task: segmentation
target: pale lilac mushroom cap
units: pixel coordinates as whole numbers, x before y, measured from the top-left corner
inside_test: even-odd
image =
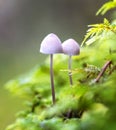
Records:
[[[80,53],[80,48],[78,43],[73,39],[69,39],[65,41],[64,41],[62,45],[63,51],[63,53],[69,55],[69,59],[68,68],[70,71],[69,70],[69,75],[70,85],[73,85],[72,74],[71,70],[72,58],[73,55],[79,55]]]
[[[40,47],[40,52],[45,54],[49,54],[62,53],[63,52],[61,42],[57,35],[53,34],[55,33],[51,33],[47,35],[43,40]]]
[[[78,43],[73,39],[69,39],[65,41],[64,41],[62,45],[63,49],[63,53],[71,56],[75,55],[79,55],[80,53],[80,47]]]

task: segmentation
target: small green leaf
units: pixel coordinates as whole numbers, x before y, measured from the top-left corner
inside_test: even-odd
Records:
[[[88,29],[84,39],[82,42],[81,46],[83,46],[85,42],[88,46],[89,45],[93,43],[99,39],[99,40],[102,39],[104,34],[107,34],[103,32],[108,32],[106,33],[111,32],[116,33],[116,25],[114,24],[110,24],[110,22],[105,18],[104,17],[103,23],[95,24],[88,25],[89,29]]]
[[[102,5],[102,7],[97,11],[96,15],[100,15],[99,14],[103,15],[108,11],[114,8],[116,8],[116,0],[112,0],[112,1],[106,3]]]

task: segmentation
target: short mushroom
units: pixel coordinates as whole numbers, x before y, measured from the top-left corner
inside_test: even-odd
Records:
[[[52,97],[52,101],[54,105],[56,99],[55,98],[54,80],[53,67],[53,54],[60,53],[64,52],[62,51],[62,47],[61,42],[57,35],[56,35],[52,33],[50,34],[48,34],[43,40],[40,47],[40,52],[46,54],[50,54],[50,75],[51,83]]]
[[[80,48],[78,43],[73,39],[69,39],[65,41],[64,41],[62,45],[63,49],[63,53],[69,55],[69,64],[68,62],[69,76],[70,84],[73,85],[72,76],[71,68],[72,60],[72,56],[75,55],[79,55],[80,53]]]

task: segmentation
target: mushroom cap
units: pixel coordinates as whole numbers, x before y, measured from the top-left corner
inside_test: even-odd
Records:
[[[73,39],[69,39],[65,41],[64,41],[62,45],[64,54],[67,54],[71,56],[74,55],[79,55],[80,53],[80,47],[78,43]]]
[[[58,36],[53,33],[51,33],[47,35],[43,40],[40,47],[40,52],[45,54],[49,54],[62,53],[63,51],[60,39],[59,40]]]

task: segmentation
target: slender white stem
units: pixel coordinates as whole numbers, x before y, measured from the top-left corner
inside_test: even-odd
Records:
[[[68,63],[69,75],[70,85],[73,85],[72,76],[72,72],[71,71],[72,65],[71,67],[72,63],[72,56],[69,56],[69,63]]]
[[[53,66],[53,54],[51,54],[50,57],[50,73],[51,85],[52,97],[52,101],[54,105],[55,103],[55,94],[54,83],[54,79]]]

